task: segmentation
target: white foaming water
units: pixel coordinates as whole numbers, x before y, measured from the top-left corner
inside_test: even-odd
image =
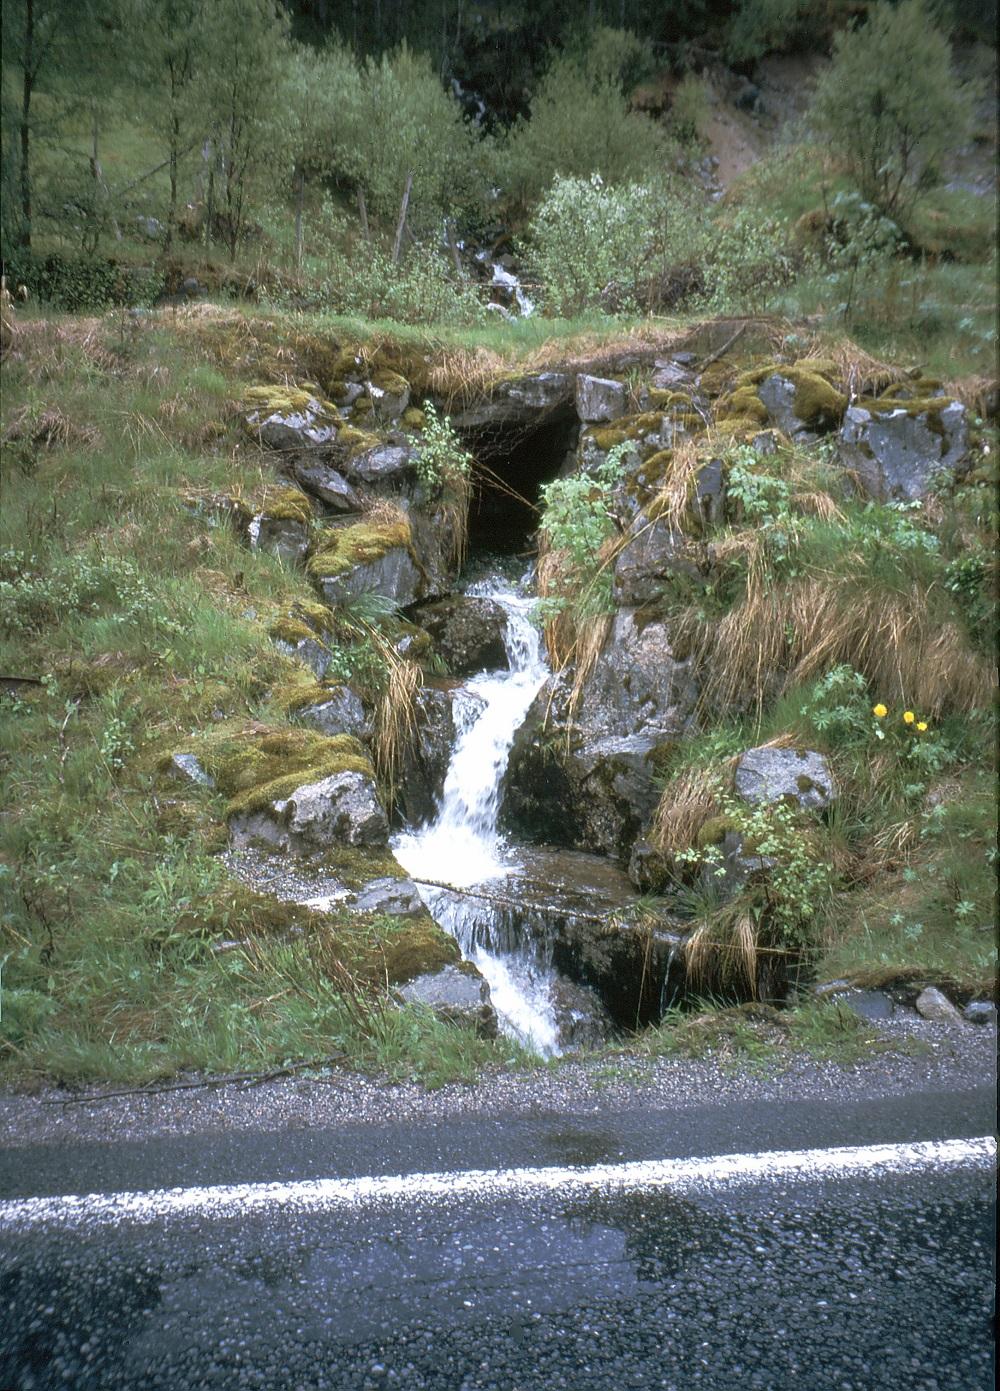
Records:
[[[540,634],[530,617],[534,601],[502,582],[492,581],[470,587],[468,594],[492,599],[504,607],[508,620],[505,641],[509,663],[508,671],[485,672],[467,682],[455,701],[457,735],[436,819],[426,826],[398,835],[392,844],[397,858],[413,877],[434,918],[457,938],[467,958],[475,963],[490,985],[492,999],[504,1031],[545,1054],[558,1053],[558,1033],[548,989],[555,973],[523,952],[501,957],[476,941],[475,924],[482,917],[483,903],[470,912],[470,902],[433,886],[447,883],[460,889],[491,884],[516,865],[497,828],[500,785],[514,738],[547,675]]]

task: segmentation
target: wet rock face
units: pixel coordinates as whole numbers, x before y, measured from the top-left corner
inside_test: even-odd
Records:
[[[668,592],[673,578],[680,577],[700,583],[703,577],[696,550],[683,535],[662,521],[651,522],[641,514],[630,526],[627,539],[615,562],[614,581],[616,601],[625,606],[638,607],[653,604]]]
[[[581,421],[585,423],[608,422],[625,414],[626,392],[624,385],[618,381],[581,374],[576,377],[575,392],[576,411]]]
[[[408,547],[394,545],[377,558],[356,564],[337,574],[318,577],[317,583],[325,600],[332,608],[362,594],[375,593],[390,599],[397,608],[406,608],[425,595],[426,590],[424,578],[416,566]]]
[[[362,847],[384,846],[388,838],[388,826],[371,776],[353,771],[344,771],[294,789],[288,798],[276,800],[261,810],[232,817],[230,821],[231,839],[235,849],[256,844],[306,853],[334,844]]]
[[[557,1026],[560,1046],[567,1050],[586,1050],[600,1047],[612,1037],[615,1031],[614,1021],[595,990],[559,976],[551,985],[550,994]]]
[[[343,475],[329,464],[305,456],[294,463],[293,472],[296,480],[305,491],[322,503],[336,512],[349,513],[360,511],[362,504],[359,496]]]
[[[414,618],[434,639],[435,649],[447,664],[449,670],[453,676],[468,676],[484,670],[503,670],[509,666],[504,638],[507,630],[507,618],[502,606],[490,599],[478,597],[453,596],[421,607]]]
[[[573,398],[573,378],[567,374],[556,372],[543,372],[522,377],[501,385],[491,400],[478,403],[452,415],[452,425],[459,430],[465,430],[515,424],[531,426],[540,423],[546,416],[562,407],[570,406]]]
[[[442,793],[456,733],[452,693],[425,687],[417,693],[416,736],[404,753],[399,786],[399,803],[405,820],[411,825],[420,825],[432,819]]]
[[[793,800],[804,808],[821,811],[829,807],[836,798],[837,792],[828,760],[819,752],[766,746],[749,750],[740,757],[735,774],[735,790],[745,801],[756,804]]]
[[[688,660],[680,661],[674,655],[667,626],[659,621],[642,625],[635,610],[622,609],[615,616],[611,633],[584,688],[577,717],[580,727],[593,736],[629,736],[646,733],[662,738],[675,737],[688,730],[697,693]]]
[[[924,496],[937,475],[961,474],[969,462],[966,408],[959,402],[950,402],[940,408],[914,412],[913,407],[874,412],[859,406],[849,406],[839,437],[841,461],[856,474],[865,492],[881,501],[912,501]]]
[[[419,975],[401,988],[399,993],[404,1001],[429,1007],[443,1020],[473,1028],[480,1037],[496,1038],[498,1030],[497,1016],[491,1002],[488,984],[469,962],[461,965],[448,965],[437,971]]]
[[[299,710],[296,715],[297,722],[332,737],[342,734],[349,734],[360,739],[368,738],[372,731],[360,697],[346,685],[330,687],[327,699]]]
[[[640,628],[633,610],[623,610],[616,616],[609,639],[584,687],[579,706],[571,717],[567,687],[556,679],[548,681],[531,707],[513,745],[502,787],[502,820],[507,828],[526,838],[627,859],[633,842],[651,817],[659,796],[658,773],[664,748],[689,729],[697,692],[687,663],[674,659],[665,626],[655,622]]]

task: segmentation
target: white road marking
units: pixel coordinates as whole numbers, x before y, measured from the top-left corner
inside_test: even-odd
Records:
[[[997,1143],[993,1136],[970,1139],[723,1155],[703,1158],[638,1161],[612,1165],[482,1170],[233,1185],[34,1198],[0,1202],[0,1230],[19,1230],[47,1225],[77,1227],[151,1222],[179,1215],[225,1219],[256,1211],[286,1208],[302,1213],[384,1203],[431,1204],[466,1199],[498,1199],[556,1193],[568,1196],[597,1189],[672,1189],[680,1192],[707,1191],[778,1180],[797,1182],[850,1176],[875,1177],[912,1173],[929,1168],[941,1171],[959,1168],[988,1170],[996,1165]]]

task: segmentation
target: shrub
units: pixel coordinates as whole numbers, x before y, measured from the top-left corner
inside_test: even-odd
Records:
[[[894,7],[882,1],[871,8],[866,25],[838,34],[831,65],[818,81],[811,117],[818,132],[846,162],[860,191],[889,218],[902,216],[937,179],[939,162],[946,151],[960,145],[971,121],[970,94],[952,74],[949,40],[935,24],[932,11],[925,0],[906,0]]]
[[[409,171],[414,175],[408,215],[409,224],[422,233],[439,228],[443,219],[479,204],[485,182],[480,167],[484,154],[474,126],[465,121],[459,103],[443,87],[426,54],[412,52],[405,43],[392,53],[367,60],[356,77],[349,72],[350,62],[339,49],[335,70],[347,78],[338,108],[335,138],[335,171],[364,189],[369,212],[388,225],[396,218]]]
[[[4,259],[5,274],[10,285],[25,285],[32,300],[50,304],[57,309],[72,312],[84,312],[104,309],[112,305],[151,305],[163,289],[163,276],[159,271],[119,264],[115,260],[53,254],[42,257],[23,250]]]
[[[593,46],[581,54],[563,54],[552,62],[531,102],[529,119],[522,119],[513,130],[501,160],[501,180],[515,204],[528,206],[541,196],[556,175],[585,180],[596,171],[606,183],[620,183],[643,177],[663,166],[670,148],[665,132],[648,117],[629,109],[621,81],[622,56],[620,52],[609,62],[607,45]]]
[[[446,261],[429,248],[416,246],[397,264],[379,248],[359,244],[349,256],[330,255],[331,271],[319,284],[312,303],[337,312],[357,314],[373,320],[386,319],[408,324],[447,322],[455,324],[477,324],[485,321],[485,310],[473,287],[456,279]],[[302,304],[302,296],[297,294],[297,302]]]
[[[680,180],[658,179],[646,182],[610,185],[596,172],[585,178],[557,177],[532,217],[523,249],[528,272],[541,283],[545,307],[552,314],[571,315],[591,306],[621,313],[656,306],[666,297],[674,304],[680,298],[699,295],[703,281],[701,266],[711,240],[705,215]]]

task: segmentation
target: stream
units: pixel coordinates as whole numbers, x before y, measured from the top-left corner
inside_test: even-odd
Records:
[[[548,674],[540,632],[531,617],[535,598],[505,581],[492,578],[469,587],[468,594],[491,599],[503,607],[508,617],[505,641],[510,670],[481,672],[466,682],[455,696],[456,738],[435,819],[424,825],[401,832],[392,843],[397,858],[410,874],[434,919],[458,940],[464,955],[477,966],[487,981],[502,1030],[544,1056],[560,1052],[559,1033],[551,991],[557,977],[542,946],[513,942],[502,930],[491,901],[437,887],[445,883],[463,891],[477,887],[502,896],[512,871],[520,867],[516,850],[505,842],[497,827],[501,783],[515,735]]]

